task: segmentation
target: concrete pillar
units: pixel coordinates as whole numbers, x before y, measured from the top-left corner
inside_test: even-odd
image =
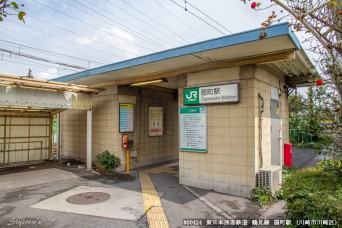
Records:
[[[92,111],[91,109],[87,111],[87,141],[86,139],[87,145],[87,157],[86,155],[87,161],[87,169],[91,169],[92,163]]]

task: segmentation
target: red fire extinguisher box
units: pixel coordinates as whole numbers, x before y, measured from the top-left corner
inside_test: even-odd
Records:
[[[292,167],[292,145],[290,144],[284,144],[284,164],[289,167]]]

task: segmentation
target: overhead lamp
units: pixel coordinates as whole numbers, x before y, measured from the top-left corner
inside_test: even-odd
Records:
[[[142,86],[150,84],[153,84],[163,82],[167,82],[169,81],[165,78],[163,78],[159,79],[153,80],[141,82],[131,84],[130,86]]]

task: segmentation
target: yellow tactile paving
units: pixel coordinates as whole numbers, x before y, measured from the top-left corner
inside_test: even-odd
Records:
[[[160,199],[148,172],[140,172],[139,175],[141,186],[144,202],[144,206],[147,217],[149,228],[168,228],[170,227],[166,216],[163,210]]]

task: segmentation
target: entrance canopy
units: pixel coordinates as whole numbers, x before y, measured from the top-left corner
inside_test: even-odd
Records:
[[[303,78],[309,76],[314,68],[306,55],[293,31],[289,27],[289,23],[283,23],[268,27],[267,30],[257,29],[222,37],[152,54],[104,66],[69,75],[58,78],[53,80],[61,82],[69,82],[89,85],[93,88],[100,88],[115,85],[122,85],[164,78],[170,78],[184,74],[216,69],[232,67],[241,65],[258,64],[266,64],[273,69],[286,76],[289,80],[289,84],[298,82],[298,78]]]
[[[15,116],[32,116],[47,117],[58,113],[67,109],[91,109],[91,94],[99,92],[99,90],[87,88],[89,87],[67,83],[63,83],[44,80],[41,80],[24,77],[19,77],[4,75],[0,75],[0,116],[8,115]]]
[[[0,168],[5,167],[36,163],[40,163],[45,159],[51,159],[53,152],[53,139],[52,134],[53,116],[67,109],[82,109],[86,110],[91,119],[91,94],[100,92],[96,89],[91,89],[86,86],[35,79],[24,77],[19,77],[4,75],[0,75]],[[87,122],[87,131],[91,131],[91,120]],[[86,139],[91,142],[91,134]],[[86,148],[91,151],[91,146]]]

